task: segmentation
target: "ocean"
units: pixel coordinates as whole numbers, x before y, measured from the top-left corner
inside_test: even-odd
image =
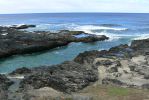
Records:
[[[71,60],[75,58],[78,54],[85,51],[96,50],[103,50],[103,49],[107,50],[112,47],[115,46],[122,44],[130,44],[132,40],[136,39],[149,38],[149,14],[138,13],[44,13],[40,14],[0,14],[0,26],[4,25],[25,24],[33,24],[38,26],[35,28],[30,28],[26,30],[29,31],[48,31],[55,32],[59,30],[70,30],[83,31],[90,34],[105,35],[109,37],[110,37],[110,39],[105,41],[101,41],[93,43],[72,43],[67,46],[63,47],[55,48],[55,49],[43,52],[30,54],[21,55],[17,55],[4,59],[0,59],[0,73],[8,73],[16,69],[16,68],[25,67],[31,68],[32,67],[37,67],[43,65],[48,65],[59,64],[65,61]]]

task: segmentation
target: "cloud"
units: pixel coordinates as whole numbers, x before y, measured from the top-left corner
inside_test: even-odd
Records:
[[[149,0],[0,0],[0,13],[32,13],[49,12],[145,12],[149,13]]]

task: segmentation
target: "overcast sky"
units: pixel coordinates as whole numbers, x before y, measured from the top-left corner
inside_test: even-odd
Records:
[[[0,0],[0,11],[1,15],[3,13],[40,13],[57,12],[127,12],[132,13],[130,12],[137,13],[149,13],[149,0]]]

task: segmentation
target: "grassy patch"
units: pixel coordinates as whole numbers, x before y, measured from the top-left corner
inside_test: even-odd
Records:
[[[108,88],[108,93],[109,95],[122,96],[129,95],[130,92],[128,88],[124,88],[116,87],[112,87]]]

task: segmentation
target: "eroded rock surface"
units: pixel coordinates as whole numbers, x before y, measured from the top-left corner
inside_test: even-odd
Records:
[[[43,70],[39,68],[36,69],[36,67],[32,72],[32,74],[25,78],[21,83],[21,88],[27,87],[25,86],[27,85],[31,85],[33,88],[38,89],[44,87],[51,87],[57,90],[59,90],[63,92],[69,93],[78,91],[78,90],[82,89],[87,86],[92,82],[94,82],[98,80],[98,78],[97,69],[92,66],[85,66],[72,61],[70,62],[65,62],[59,65],[51,66],[48,67]]]
[[[9,86],[13,84],[13,82],[4,75],[1,75],[0,73],[0,100],[7,100],[8,94],[8,90]]]
[[[52,49],[61,46],[65,46],[72,42],[89,42],[102,41],[107,39],[109,38],[103,35],[89,35],[79,38],[75,36],[83,33],[84,34],[88,34],[81,31],[61,31],[57,33],[45,32],[37,31],[39,32],[32,32],[22,31],[9,27],[0,27],[0,58],[6,57],[17,54],[24,54],[38,52],[40,51]]]
[[[18,69],[10,74],[11,75],[23,75],[26,77],[20,82],[19,87],[19,93],[24,96],[29,98],[30,97],[37,98],[38,96],[34,94],[31,95],[33,96],[29,96],[30,92],[35,93],[41,89],[45,87],[51,88],[57,91],[65,93],[70,93],[70,94],[78,91],[90,85],[95,82],[99,84],[110,85],[114,85],[122,87],[128,87],[144,89],[149,89],[149,79],[148,81],[149,75],[149,59],[148,50],[149,46],[147,40],[148,42],[149,38],[144,40],[137,40],[133,41],[131,46],[126,45],[122,45],[114,47],[108,50],[98,51],[87,51],[83,53],[81,53],[72,61],[67,61],[63,63],[58,65],[48,66],[42,66],[35,68],[28,69],[26,68]],[[135,45],[139,45],[138,47]],[[142,43],[143,45],[139,44]],[[137,42],[140,41],[142,42]]]

